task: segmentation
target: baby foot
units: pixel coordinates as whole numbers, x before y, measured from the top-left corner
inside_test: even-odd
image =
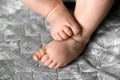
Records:
[[[68,39],[70,37],[74,35],[76,35],[80,34],[81,30],[81,29],[78,23],[77,22],[72,16],[66,8],[62,2],[58,2],[56,6],[49,12],[47,18],[46,16],[46,20],[50,23],[51,28],[50,26],[50,31],[53,38],[53,39],[61,41],[62,40]]]
[[[71,38],[70,38],[64,41],[56,41],[54,40],[47,45],[43,48],[37,51],[33,56],[33,58],[37,61],[39,61],[43,63],[44,65],[49,67],[50,68],[54,68],[54,69],[58,68],[63,67],[65,66],[73,60],[80,55],[80,54],[84,49],[87,42],[87,39],[86,39],[82,37],[73,37]]]
[[[22,2],[38,13],[46,18],[47,21],[49,22],[51,27],[50,30],[52,37],[56,40],[61,40],[59,41],[67,39],[72,36],[75,35],[77,35],[81,33],[81,29],[78,23],[77,22],[72,16],[66,8],[63,3],[62,0],[21,0]]]

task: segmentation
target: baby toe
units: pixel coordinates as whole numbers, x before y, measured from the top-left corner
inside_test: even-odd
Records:
[[[62,38],[59,34],[56,34],[56,40],[60,41],[64,40]]]
[[[46,48],[44,47],[40,49],[39,52],[41,56],[44,56],[46,53]]]
[[[49,58],[44,64],[45,66],[49,66],[53,61],[53,60]]]
[[[50,68],[54,68],[57,64],[57,63],[53,61],[48,67]]]
[[[69,37],[62,29],[59,33],[60,36],[64,39],[70,38]]]
[[[41,60],[42,56],[43,56],[47,53],[46,52],[45,48],[43,48],[35,52],[34,56],[33,54],[33,58],[36,62],[37,61]]]
[[[77,24],[73,24],[73,26],[71,26],[71,28],[73,32],[74,35],[81,35],[82,33],[82,28]]]
[[[54,68],[54,69],[61,68],[67,65],[63,63],[58,63]]]
[[[57,40],[57,36],[55,35],[51,35],[54,40]]]
[[[38,51],[40,50],[36,51],[34,55],[33,54],[33,58],[35,61],[39,61],[42,57],[41,53]]]
[[[44,55],[41,59],[40,61],[43,63],[45,63],[49,58],[49,56],[48,55]]]
[[[39,61],[40,58],[39,57],[36,53],[37,53],[37,52],[33,55],[33,58],[35,61]]]
[[[62,67],[60,66],[62,65],[58,64],[53,68],[56,69]]]
[[[70,27],[64,27],[63,29],[65,33],[69,36],[72,36],[73,34],[73,33]]]

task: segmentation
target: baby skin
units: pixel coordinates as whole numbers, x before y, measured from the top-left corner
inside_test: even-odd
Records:
[[[72,18],[72,16],[64,5],[62,1],[63,0],[20,0],[27,5],[35,11],[41,15],[45,17],[45,18],[50,24],[50,31],[53,38],[55,40],[61,41],[67,39],[73,35],[77,35],[80,34],[81,30],[79,25],[75,19],[73,16]]]
[[[102,21],[109,11],[114,1],[115,0],[101,0],[103,1],[97,0],[76,0],[76,5],[74,14],[74,18],[72,17],[61,1],[62,0],[22,0],[23,2],[24,3],[40,14],[44,16],[49,23],[50,21],[51,29],[51,34],[54,40],[49,43],[45,46],[36,52],[35,53],[33,56],[34,59],[43,63],[44,65],[49,67],[50,68],[54,68],[54,69],[66,66],[69,63],[80,55],[84,49],[90,38],[92,34],[100,23]],[[39,6],[40,4],[42,8],[40,9],[39,10],[40,6]],[[49,4],[46,6],[44,5]],[[49,5],[50,4],[52,5]],[[45,10],[47,11],[44,11]]]

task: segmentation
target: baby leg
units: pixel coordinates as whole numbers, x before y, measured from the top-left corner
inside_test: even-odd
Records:
[[[97,0],[76,0],[76,6],[75,10],[74,15],[76,19],[81,26],[82,28],[82,33],[83,31],[82,35],[85,36],[87,36],[89,39],[94,31],[95,31],[99,24],[100,24],[107,14],[112,6],[114,2],[114,0],[101,0],[103,1]]]

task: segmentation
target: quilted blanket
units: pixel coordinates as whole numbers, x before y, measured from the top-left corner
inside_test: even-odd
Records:
[[[63,68],[57,69],[56,70],[50,69],[44,66],[39,62],[35,62],[32,57],[33,53],[44,45],[48,43],[52,40],[51,36],[49,32],[49,23],[46,22],[43,17],[31,10],[27,7],[22,4],[19,0],[0,0],[0,80],[120,80],[120,4],[119,6],[120,0],[116,2],[107,16],[104,20],[99,26],[99,27],[94,33],[91,38],[91,39],[83,53],[84,54],[80,56],[72,62],[67,66]]]

